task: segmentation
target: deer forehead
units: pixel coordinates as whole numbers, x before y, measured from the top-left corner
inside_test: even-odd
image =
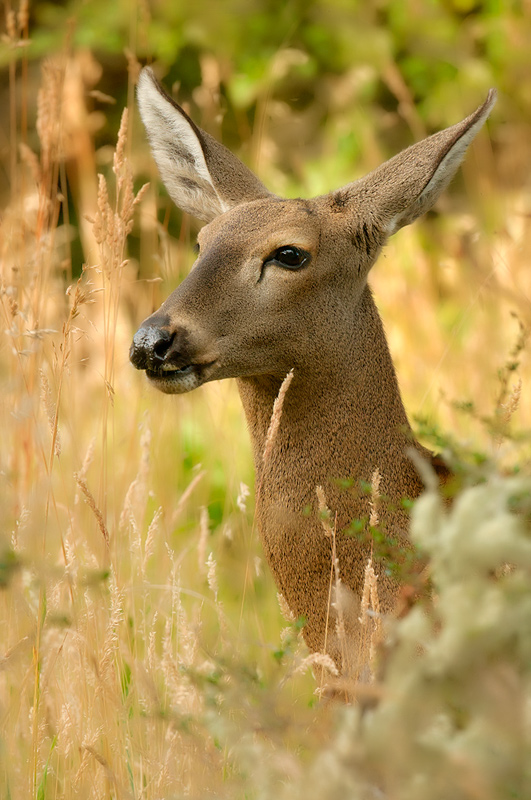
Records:
[[[317,205],[314,201],[295,199],[284,200],[277,198],[268,198],[241,204],[224,213],[202,228],[198,236],[198,240],[203,254],[210,249],[229,247],[231,251],[239,253],[242,258],[265,258],[276,249],[283,246],[292,245],[305,249],[313,255],[317,254],[321,234],[322,218]]]

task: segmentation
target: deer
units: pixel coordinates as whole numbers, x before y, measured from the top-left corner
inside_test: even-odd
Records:
[[[347,653],[337,631],[340,610],[331,588],[334,568],[348,599],[342,630],[354,652],[360,637],[360,607],[366,567],[375,552],[370,517],[371,497],[363,488],[378,474],[382,498],[379,523],[399,548],[410,548],[404,498],[415,499],[424,490],[417,459],[433,463],[442,482],[447,478],[448,467],[415,439],[406,414],[384,330],[367,278],[388,238],[429,210],[453,177],[469,145],[487,119],[497,97],[491,89],[484,103],[466,119],[405,149],[362,178],[313,199],[286,199],[271,193],[247,166],[207,132],[198,127],[161,86],[148,66],[140,74],[137,90],[138,107],[162,181],[177,206],[205,223],[198,235],[198,257],[190,273],[154,314],[143,321],[134,336],[130,351],[131,365],[145,372],[150,385],[167,394],[190,392],[205,383],[235,377],[252,443],[256,486],[256,520],[263,550],[276,584],[294,618],[304,619],[303,636],[310,651],[330,657],[343,675],[351,670],[357,656]],[[379,614],[394,615],[401,584],[382,559],[378,578]],[[275,436],[265,456],[273,409],[282,386],[285,391]],[[316,495],[320,491],[326,507],[331,536],[323,532],[323,504]]]

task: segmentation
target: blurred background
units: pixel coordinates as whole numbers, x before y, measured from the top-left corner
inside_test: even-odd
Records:
[[[456,386],[448,398],[477,403],[485,414],[492,397],[479,364],[489,352],[493,375],[504,360],[518,326],[504,305],[506,300],[520,316],[529,316],[529,295],[523,265],[529,202],[531,76],[529,47],[531,19],[529,3],[461,0],[358,3],[344,0],[316,2],[126,2],[93,2],[5,4],[7,27],[1,54],[3,88],[1,197],[7,204],[20,157],[14,137],[38,152],[37,103],[43,61],[50,60],[62,93],[53,112],[60,115],[62,130],[59,152],[54,154],[62,199],[58,212],[69,266],[65,276],[78,277],[82,263],[95,263],[93,236],[84,218],[96,209],[97,171],[108,172],[122,108],[134,109],[134,84],[140,64],[153,63],[160,78],[201,125],[240,155],[275,192],[290,196],[319,194],[356,178],[407,145],[465,116],[482,101],[489,87],[496,86],[500,97],[488,128],[475,145],[449,192],[419,225],[393,241],[372,279],[412,412],[428,415],[441,401],[440,388]],[[133,298],[142,314],[158,304],[189,267],[188,243],[197,226],[174,209],[159,184],[136,114],[130,121],[128,153],[133,159],[136,185],[151,179],[152,189],[128,239],[127,255],[138,280],[164,279],[164,283],[141,284]],[[448,408],[436,412],[455,426],[459,424]],[[160,237],[168,256],[161,262]]]
[[[311,708],[315,681],[307,672],[295,682],[278,673],[284,652],[296,648],[285,627],[254,529],[250,448],[235,386],[227,381],[178,398],[159,396],[128,363],[129,342],[139,323],[161,303],[191,268],[198,222],[175,209],[161,185],[135,106],[135,85],[140,67],[147,62],[196,122],[238,154],[273,192],[291,197],[318,195],[354,180],[410,144],[465,117],[482,103],[490,86],[498,88],[498,103],[448,191],[427,216],[391,239],[370,278],[385,325],[409,416],[430,447],[467,451],[478,462],[493,456],[506,468],[529,463],[531,359],[526,344],[531,318],[531,0],[225,0],[147,0],[31,2],[4,0],[0,52],[0,295],[2,300],[0,438],[0,660],[1,773],[6,797],[105,796],[110,785],[119,797],[143,784],[145,797],[167,792],[219,791],[231,768],[216,733],[184,732],[183,718],[206,725],[203,713],[224,675],[239,674],[233,708],[273,736],[294,736],[278,729],[248,687],[271,686],[294,707]]]

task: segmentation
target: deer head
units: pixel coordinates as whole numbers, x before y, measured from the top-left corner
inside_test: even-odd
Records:
[[[162,179],[177,206],[207,222],[199,234],[199,256],[189,276],[150,318],[144,321],[135,336],[129,355],[134,366],[144,371],[152,384],[165,393],[185,393],[208,381],[232,377],[268,375],[282,377],[292,368],[311,374],[341,357],[345,344],[345,321],[350,329],[371,268],[388,237],[429,209],[453,176],[467,148],[488,115],[495,101],[495,91],[490,92],[484,104],[465,120],[410,147],[366,176],[326,195],[309,200],[282,199],[270,193],[255,176],[233,154],[197,126],[161,88],[149,67],[142,71],[138,86],[139,107]]]

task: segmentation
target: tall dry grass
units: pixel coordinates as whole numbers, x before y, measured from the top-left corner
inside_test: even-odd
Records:
[[[216,387],[194,402],[186,401],[178,408],[148,392],[126,361],[131,333],[153,302],[149,283],[136,282],[136,265],[127,258],[127,237],[135,223],[154,231],[171,259],[184,259],[183,248],[169,244],[153,213],[155,189],[133,190],[133,168],[127,154],[130,128],[125,110],[113,156],[95,153],[90,135],[70,150],[80,120],[72,120],[72,107],[86,106],[82,66],[75,58],[57,58],[44,62],[37,106],[38,151],[24,143],[19,129],[13,132],[14,169],[10,202],[2,218],[2,313],[5,327],[0,362],[4,381],[2,412],[2,552],[0,713],[3,721],[0,747],[2,796],[15,797],[160,797],[172,792],[199,793],[220,781],[227,770],[226,755],[202,730],[205,708],[219,704],[216,686],[241,667],[232,650],[235,642],[249,655],[249,681],[258,681],[256,669],[261,660],[273,671],[276,663],[269,655],[279,614],[274,596],[260,602],[251,590],[241,622],[237,623],[238,598],[227,570],[243,574],[236,562],[241,551],[254,563],[257,548],[245,541],[251,512],[238,498],[240,482],[251,483],[247,449],[235,423],[236,403],[232,392]],[[75,201],[80,202],[81,236],[88,261],[73,265],[69,247],[75,235],[66,215],[70,185],[63,171],[73,156],[79,179]],[[221,493],[223,523],[214,537],[207,507]],[[266,579],[255,576],[250,585],[263,592]],[[106,158],[104,174],[96,174],[96,160]],[[209,443],[217,439],[222,449],[214,454]],[[141,203],[153,212],[138,218]],[[227,572],[218,577],[218,554]]]
[[[487,497],[469,494],[447,523],[434,494],[418,510],[415,535],[433,557],[439,604],[433,617],[423,608],[397,626],[386,679],[370,690],[382,701],[375,712],[360,703],[336,718],[327,704],[315,705],[312,667],[318,679],[331,664],[300,649],[296,620],[283,624],[274,589],[252,534],[252,500],[241,487],[252,484],[249,449],[235,391],[230,385],[213,385],[178,400],[157,396],[127,364],[128,346],[135,327],[165,295],[175,273],[184,274],[190,263],[186,227],[180,241],[173,241],[157,218],[157,174],[147,188],[136,187],[132,178],[149,157],[139,131],[130,147],[136,123],[132,106],[124,115],[114,151],[97,150],[86,94],[97,78],[98,64],[81,52],[43,62],[34,131],[26,65],[11,68],[10,197],[1,219],[0,242],[3,331],[0,358],[3,385],[0,424],[1,535],[0,546],[0,794],[12,798],[297,797],[446,798],[443,768],[453,771],[452,797],[501,799],[507,773],[515,797],[524,797],[528,779],[524,757],[529,751],[529,683],[522,665],[529,652],[528,603],[524,589],[528,565],[528,488],[494,479]],[[510,309],[529,325],[527,193],[500,198],[486,136],[464,167],[471,200],[481,186],[474,213],[449,210],[447,228],[433,228],[434,243],[426,249],[428,227],[406,230],[390,245],[373,278],[409,407],[430,414],[506,464],[520,463],[527,446],[500,436],[513,428],[529,428],[529,352],[516,347],[519,331]],[[488,741],[500,728],[504,731],[498,783],[486,784],[479,766],[490,772]],[[154,270],[142,280],[126,244],[133,228]],[[366,604],[378,629],[377,584],[368,564]],[[483,572],[473,564],[498,529],[504,535]],[[22,13],[7,32],[14,42],[27,36],[27,19]],[[486,658],[476,687],[468,680],[480,654]],[[498,403],[504,428],[483,422]],[[265,129],[261,169],[272,174]],[[76,264],[72,249],[78,233],[86,261]],[[513,632],[512,644],[493,637],[498,625]],[[459,588],[462,619],[451,611]],[[453,401],[474,401],[463,416]],[[504,576],[499,589],[490,581],[497,570]],[[468,595],[463,587],[470,573],[476,576]],[[377,475],[374,482],[374,515],[378,506]],[[464,546],[477,521],[478,536]],[[341,583],[331,564],[331,585]],[[68,215],[77,208],[77,231]],[[506,560],[516,569],[502,572]]]

